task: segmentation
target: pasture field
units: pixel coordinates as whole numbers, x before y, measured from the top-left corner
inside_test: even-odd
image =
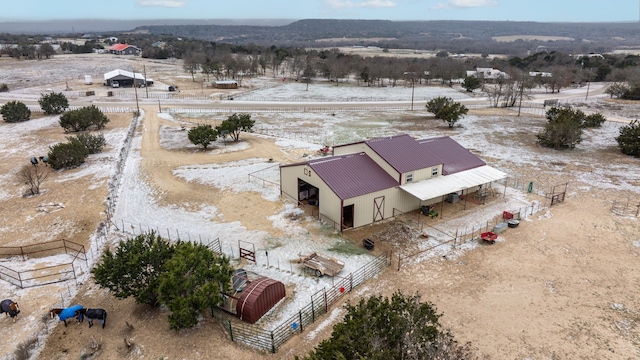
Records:
[[[211,359],[292,359],[307,352],[330,335],[332,326],[345,314],[339,303],[317,322],[284,344],[275,355],[232,342],[224,328],[207,314],[195,328],[175,332],[169,329],[166,309],[135,304],[132,299],[118,300],[92,282],[88,270],[106,247],[113,247],[128,234],[156,228],[161,234],[184,239],[221,239],[222,251],[234,257],[234,264],[286,281],[288,298],[262,323],[267,327],[280,323],[291,310],[308,303],[306,293],[331,285],[331,279],[306,277],[288,260],[303,251],[326,250],[348,260],[345,270],[354,271],[372,256],[355,249],[363,238],[378,238],[375,256],[388,249],[405,256],[425,248],[416,235],[423,231],[454,231],[483,223],[503,211],[538,202],[540,211],[524,216],[518,227],[501,234],[494,246],[471,241],[462,246],[406,258],[399,270],[396,256],[385,271],[345,296],[342,301],[356,301],[365,295],[418,292],[444,314],[440,321],[462,342],[471,342],[482,359],[596,358],[601,359],[626,359],[640,357],[640,336],[637,325],[640,308],[640,271],[637,266],[640,249],[640,217],[612,212],[613,201],[640,204],[640,162],[619,153],[614,139],[624,122],[608,121],[602,128],[586,130],[583,142],[574,151],[556,151],[538,146],[534,136],[544,125],[545,117],[501,109],[475,108],[452,130],[423,111],[428,94],[456,94],[456,89],[431,87],[415,90],[422,95],[415,111],[253,112],[257,130],[233,144],[219,140],[207,152],[191,145],[182,134],[194,124],[223,121],[228,113],[157,112],[160,106],[164,109],[214,106],[224,101],[219,98],[246,92],[244,103],[264,101],[270,97],[298,97],[297,102],[313,101],[295,85],[272,77],[245,79],[239,91],[209,89],[193,82],[179,63],[94,55],[39,61],[0,61],[0,83],[7,82],[16,90],[0,94],[0,103],[17,99],[35,105],[42,91],[97,91],[95,96],[72,95],[72,105],[109,106],[128,109],[132,112],[106,114],[111,120],[104,132],[109,147],[77,169],[52,172],[44,183],[42,195],[23,198],[24,186],[14,178],[19,168],[67,136],[54,118],[35,113],[31,120],[17,124],[0,123],[0,246],[15,246],[64,239],[86,246],[88,260],[75,280],[25,290],[0,280],[1,295],[19,302],[22,311],[16,323],[2,317],[0,352],[8,359],[24,340],[37,345],[36,359],[120,358]],[[445,219],[427,219],[417,214],[338,234],[279,197],[278,188],[246,181],[248,173],[309,158],[324,142],[344,143],[405,132],[417,138],[449,135],[491,165],[508,173],[513,182],[489,203],[463,209],[461,204],[447,204]],[[205,95],[209,100],[154,100],[139,93],[142,115],[134,122],[135,101],[132,96],[108,97],[106,87],[81,83],[86,73],[100,80],[100,73],[117,68],[140,68],[144,66],[157,85],[150,92],[163,92],[168,84],[178,84],[182,94]],[[381,99],[405,100],[407,88],[376,89],[374,96],[352,83],[338,86],[318,81],[308,88],[319,99],[371,98],[372,108]],[[634,103],[612,102],[593,94],[588,102],[578,89],[560,93],[575,106],[623,121],[634,118],[638,108]],[[107,326],[67,325],[48,318],[48,308],[74,305],[108,309]],[[555,185],[568,184],[565,202],[549,207],[547,198],[514,183],[532,183],[543,193]],[[260,255],[256,265],[237,260],[238,240],[254,243]],[[20,259],[4,258],[2,266],[20,267]],[[54,256],[42,259],[43,265],[63,261]]]

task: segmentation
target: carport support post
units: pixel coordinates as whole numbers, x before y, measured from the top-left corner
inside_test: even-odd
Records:
[[[441,207],[441,211],[439,215],[441,219],[443,215],[443,210],[445,198],[445,195],[442,196]]]

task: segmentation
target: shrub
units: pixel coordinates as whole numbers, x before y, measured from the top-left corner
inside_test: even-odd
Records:
[[[64,94],[52,92],[48,94],[42,94],[39,100],[40,106],[45,113],[50,115],[53,114],[59,114],[65,111],[69,106],[68,100]]]
[[[0,107],[0,113],[3,117],[4,121],[12,123],[17,122],[21,122],[29,120],[31,115],[31,112],[25,104],[21,102],[15,101],[11,101]]]
[[[191,143],[195,145],[202,145],[205,150],[212,142],[216,140],[218,134],[216,130],[210,125],[199,125],[188,130],[188,138]]]
[[[606,120],[606,119],[602,114],[598,113],[588,115],[584,117],[583,126],[586,128],[592,128],[596,127],[598,128],[602,126],[602,125]]]
[[[436,97],[428,102],[426,105],[427,111],[433,113],[437,119],[440,119],[447,123],[450,128],[451,128],[458,122],[460,118],[468,113],[468,109],[463,105],[457,102],[454,102],[452,98],[446,97]]]
[[[70,141],[74,141],[74,140],[78,141],[84,145],[87,149],[89,154],[95,154],[101,152],[106,144],[106,140],[103,134],[93,135],[86,133],[77,135],[76,137],[66,137]]]
[[[8,92],[9,90],[9,88],[7,84],[6,83],[2,83],[1,85],[0,83],[0,92]]]
[[[360,300],[356,305],[346,304],[347,313],[342,322],[335,325],[330,338],[323,341],[303,359],[308,360],[331,359],[478,359],[473,353],[470,344],[458,345],[453,336],[439,324],[440,315],[432,304],[420,301],[420,295],[408,296],[396,291],[389,300],[379,295]]]
[[[48,154],[48,162],[53,169],[71,168],[79,166],[85,162],[85,160],[89,153],[86,147],[81,142],[76,139],[72,139],[67,143],[59,143],[51,147],[51,148]]]
[[[616,139],[617,143],[623,154],[630,155],[636,157],[640,157],[640,122],[637,120],[635,120],[628,125],[620,128],[620,135]]]
[[[59,123],[62,128],[67,132],[75,132],[84,131],[88,129],[91,125],[90,120],[82,115],[79,110],[72,110],[65,113],[60,116]]]
[[[84,131],[93,126],[97,129],[102,129],[110,121],[96,106],[92,105],[76,110],[72,110],[64,113],[60,118],[59,122],[66,132],[73,132]]]
[[[582,137],[585,115],[582,111],[573,109],[569,107],[552,107],[546,114],[548,121],[544,128],[540,133],[536,135],[540,144],[544,146],[559,149],[573,148],[582,141]]]

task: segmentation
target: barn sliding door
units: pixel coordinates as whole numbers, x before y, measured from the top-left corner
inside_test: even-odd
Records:
[[[373,218],[373,222],[379,221],[384,219],[384,206],[385,198],[386,197],[382,196],[374,199],[374,205],[373,209],[374,211]]]

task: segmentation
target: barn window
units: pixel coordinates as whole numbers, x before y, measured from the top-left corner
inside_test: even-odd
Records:
[[[408,183],[413,181],[413,173],[409,173],[411,174],[407,174],[406,177],[406,182]]]
[[[432,167],[432,176],[437,176],[438,174],[438,167],[434,167],[433,169]]]

